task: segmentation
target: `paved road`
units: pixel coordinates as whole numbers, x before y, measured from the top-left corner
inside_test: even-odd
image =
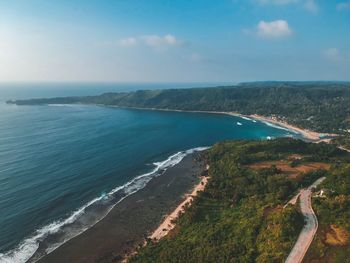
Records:
[[[318,227],[318,223],[317,218],[312,208],[311,203],[311,197],[312,189],[321,183],[325,178],[324,176],[313,183],[310,187],[306,189],[302,189],[300,192],[300,205],[301,211],[304,217],[305,223],[304,227],[299,235],[298,239],[288,257],[284,263],[301,263],[309,247],[310,246],[315,235]]]

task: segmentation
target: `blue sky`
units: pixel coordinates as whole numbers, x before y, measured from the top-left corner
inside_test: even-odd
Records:
[[[84,81],[125,82],[229,82],[264,80],[350,80],[350,0],[176,0],[62,0],[58,1],[36,0],[0,0],[0,81]]]

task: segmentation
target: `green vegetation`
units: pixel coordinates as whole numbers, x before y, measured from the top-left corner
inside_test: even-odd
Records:
[[[306,262],[312,262],[313,259],[316,262],[329,262],[340,263],[349,262],[350,254],[350,182],[350,164],[338,165],[331,170],[330,174],[323,184],[318,187],[325,191],[325,198],[313,198],[313,205],[319,221],[319,230],[315,239],[308,253]]]
[[[312,144],[290,139],[280,139],[265,142],[252,142],[244,141],[220,143],[211,148],[206,156],[210,165],[209,174],[211,178],[205,191],[198,196],[186,213],[178,219],[176,228],[165,238],[158,243],[149,242],[130,262],[282,262],[290,251],[303,224],[301,216],[295,207],[281,208],[298,188],[309,185],[319,177],[330,174],[321,187],[327,189],[325,198],[314,199],[315,210],[319,219],[320,227],[305,262],[350,262],[350,243],[339,245],[327,245],[327,239],[339,240],[339,236],[333,234],[338,231],[343,236],[350,232],[350,165],[344,164],[350,162],[349,154],[340,150],[334,145]],[[160,90],[152,90],[118,93],[108,93],[97,96],[24,100],[7,102],[22,105],[45,104],[70,104],[74,103],[95,104],[110,106],[177,110],[237,112],[245,115],[256,114],[273,117],[297,126],[320,132],[336,133],[342,135],[333,141],[350,149],[350,83],[334,82],[258,82],[246,83],[231,87]],[[300,166],[304,162],[327,162],[333,164],[330,173],[323,170],[312,171],[291,180],[275,166],[259,170],[249,169],[249,164],[263,161],[287,159],[290,154],[299,154],[305,156],[300,160],[289,161],[292,167]]]
[[[254,82],[252,83],[244,83],[231,87],[200,88],[188,89],[151,90],[121,93],[108,93],[98,96],[39,99],[19,101],[9,101],[9,103],[26,104],[69,103],[88,103],[126,107],[154,108],[161,109],[188,110],[217,111],[232,111],[244,114],[258,114],[268,116],[273,115],[292,124],[302,127],[321,132],[344,132],[350,128],[350,83],[334,82]]]
[[[334,145],[320,144],[310,144],[299,140],[287,139],[279,139],[265,142],[247,141],[225,142],[213,146],[204,156],[210,165],[209,174],[210,180],[204,192],[200,193],[184,214],[179,217],[176,227],[168,236],[157,243],[149,241],[147,246],[141,249],[136,257],[131,258],[131,262],[238,262],[282,262],[289,253],[303,225],[303,219],[296,207],[289,206],[283,210],[283,206],[300,186],[308,185],[320,176],[324,176],[327,172],[323,170],[313,171],[292,179],[274,166],[266,169],[256,170],[249,168],[249,164],[269,160],[285,160],[292,154],[296,153],[305,156],[301,162],[314,161],[335,162],[336,159],[340,163],[350,160],[349,155],[338,149]]]
[[[324,199],[320,198],[314,200],[315,206],[317,213],[320,217],[323,223],[330,225],[331,224],[335,224],[341,226],[350,231],[350,165],[342,165],[335,168],[327,179],[321,186],[323,188],[328,189],[327,194],[327,198]],[[333,213],[329,213],[330,210]]]
[[[208,88],[155,90],[146,90],[133,92],[113,93],[106,93],[99,96],[57,98],[10,101],[7,102],[21,105],[42,104],[69,104],[74,103],[97,104],[110,106],[163,109],[201,111],[213,111],[236,112],[247,115],[254,114],[273,117],[297,126],[319,132],[336,133],[342,135],[333,142],[350,149],[350,82],[254,82],[250,83],[242,83],[236,86],[232,86]]]

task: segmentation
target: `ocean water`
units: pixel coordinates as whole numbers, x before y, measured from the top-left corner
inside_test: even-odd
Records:
[[[230,139],[264,139],[283,136],[297,136],[289,131],[247,119],[222,115],[121,109],[95,106],[74,105],[21,106],[11,105],[0,102],[0,262],[25,262],[33,255],[37,257],[49,252],[97,222],[106,215],[115,204],[132,193],[145,186],[152,177],[160,175],[163,170],[178,163],[187,154],[195,150],[201,150],[219,141]],[[3,100],[12,98],[3,96]]]

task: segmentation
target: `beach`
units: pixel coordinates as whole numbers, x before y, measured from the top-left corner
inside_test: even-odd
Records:
[[[185,193],[191,193],[194,186],[198,185],[201,181],[199,176],[204,170],[204,164],[195,160],[199,153],[194,153],[186,156],[181,162],[165,171],[163,174],[153,179],[142,189],[126,198],[121,202],[115,206],[107,216],[95,225],[76,237],[67,242],[57,249],[42,258],[37,262],[44,263],[64,263],[68,262],[83,263],[100,263],[119,262],[128,254],[144,244],[145,238],[154,233],[159,226],[164,220],[164,216],[170,214],[186,198]]]
[[[208,181],[208,177],[202,176],[200,181],[194,188],[191,193],[186,195],[185,200],[179,204],[175,210],[165,218],[165,219],[155,231],[148,237],[151,239],[155,241],[159,241],[160,239],[164,237],[175,227],[175,223],[173,222],[182,214],[180,213],[184,213],[187,206],[190,206],[193,200],[197,195],[199,191],[203,191],[204,190],[206,186]]]
[[[266,122],[282,127],[300,134],[305,138],[312,141],[316,141],[321,140],[323,136],[335,136],[334,134],[330,134],[320,133],[313,131],[297,127],[288,123],[274,119],[267,117],[255,114],[251,115],[248,116],[253,119],[258,120],[264,122]]]
[[[152,180],[146,188],[140,191],[127,198],[120,203],[112,210],[108,216],[101,220],[103,212],[101,209],[104,204],[106,209],[108,204],[102,200],[94,204],[93,208],[86,209],[87,213],[82,214],[79,219],[59,229],[54,233],[49,232],[53,229],[49,224],[47,228],[46,225],[39,225],[40,233],[44,233],[38,239],[35,232],[34,237],[25,241],[26,247],[20,248],[19,252],[15,251],[14,257],[18,255],[20,256],[25,253],[31,257],[30,262],[33,262],[44,255],[46,251],[53,249],[56,245],[64,244],[56,250],[43,258],[42,257],[42,262],[63,262],[67,261],[66,259],[73,255],[74,256],[84,255],[83,251],[79,252],[79,247],[85,248],[89,248],[89,257],[93,258],[92,262],[114,262],[108,259],[115,257],[117,259],[121,257],[126,253],[137,245],[141,244],[144,238],[152,236],[153,232],[151,231],[156,231],[158,226],[158,233],[157,237],[152,237],[157,240],[166,234],[175,226],[170,222],[176,218],[179,211],[181,211],[183,205],[188,204],[194,195],[191,192],[194,186],[198,186],[199,178],[198,178],[193,181],[187,181],[186,185],[175,186],[175,190],[176,194],[166,197],[168,201],[162,201],[162,199],[151,207],[146,212],[141,206],[144,204],[149,205],[152,200],[145,198],[141,198],[137,199],[135,204],[130,205],[130,209],[135,209],[135,211],[141,211],[136,216],[127,212],[120,213],[115,221],[110,221],[108,226],[108,221],[111,216],[124,206],[126,211],[125,203],[129,204],[134,197],[146,192],[151,192],[149,186],[155,186]],[[202,136],[204,139],[196,142],[197,145],[211,145],[217,141],[222,140],[222,138],[231,138],[231,136],[243,136],[243,138],[247,137],[251,125],[254,126],[253,122],[259,122],[262,128],[268,130],[263,137],[260,133],[258,138],[266,138],[266,136],[273,136],[275,130],[278,138],[278,133],[285,134],[286,132],[279,129],[274,129],[278,126],[284,127],[283,129],[294,130],[300,134],[301,134],[301,130],[295,130],[298,128],[289,126],[285,127],[285,124],[277,122],[268,118],[255,115],[244,115],[234,112],[215,112],[193,111],[194,113],[198,113],[222,115],[229,115],[245,119],[250,125],[237,126],[235,121],[233,126],[230,118],[209,118],[215,120],[215,125],[208,125],[204,122],[203,127],[206,132],[202,135],[194,129],[192,130],[197,134],[187,134],[182,136],[180,142],[186,141],[188,137],[192,140],[184,144],[184,148],[188,147],[187,144],[197,140],[198,136]],[[135,149],[129,146],[134,144],[129,144],[128,149],[135,150],[128,155],[124,150],[124,154],[118,155],[119,153],[114,151],[110,151],[105,142],[101,140],[99,145],[103,145],[99,154],[95,154],[92,156],[103,156],[106,160],[106,152],[111,154],[107,155],[108,163],[118,163],[118,167],[124,167],[126,163],[130,165],[139,162],[145,163],[139,159],[142,157],[153,152],[145,149],[149,149],[143,145],[139,147],[137,143],[144,141],[135,140]],[[106,185],[116,185],[116,183],[111,181],[107,182],[103,177],[94,176],[91,180],[91,183],[84,189],[77,188],[73,193],[78,197],[84,195],[86,191],[89,191],[94,188],[96,184],[105,184],[104,188],[110,188]],[[141,216],[142,212],[146,218],[148,217],[153,219],[139,224],[140,229],[135,229],[138,235],[134,235],[134,229],[128,230],[120,234],[115,228],[120,227],[124,230],[124,223],[127,221],[133,222],[135,217],[142,218]],[[98,175],[102,173],[98,170],[96,170],[101,164],[106,165],[103,161],[99,160],[98,161],[89,163],[83,163],[79,161],[74,162],[81,165],[84,172],[84,174],[92,173]],[[167,120],[166,114],[154,114],[151,112],[143,111],[139,113],[144,117],[140,118],[138,113],[120,110],[121,115],[133,116],[139,119],[145,119],[145,123],[142,124],[148,123],[145,118],[149,115],[158,118],[156,119],[162,118]],[[171,118],[175,118],[176,126],[172,125],[164,126],[170,129],[163,133],[167,135],[167,134],[174,131],[174,128],[178,127],[179,134],[182,134],[182,125],[177,125],[184,117],[175,115]],[[190,124],[197,123],[197,120],[204,120],[204,118],[197,118],[197,115],[190,114],[186,114],[186,118],[189,117],[190,122],[185,121],[186,125]],[[62,198],[60,189],[61,185],[56,185],[57,192],[51,193],[55,201],[56,198]],[[107,112],[110,114],[119,112],[103,107],[96,109],[102,113]],[[71,111],[76,112],[80,107],[62,107],[67,111]],[[163,140],[161,145],[168,143],[163,137],[158,134],[156,141]],[[120,126],[120,122],[116,122],[116,126],[113,126],[113,129],[107,129],[110,131],[115,131]],[[32,252],[27,250],[27,246],[32,246],[36,251],[33,256]],[[81,150],[76,152],[77,157],[81,156],[81,153],[86,151],[87,149],[81,148]],[[43,168],[52,166],[50,166],[46,166],[41,169],[45,174],[55,173],[55,171],[47,171]],[[68,162],[63,159],[58,162],[55,160],[55,164],[59,165]],[[316,139],[316,137],[311,138],[309,134],[303,133],[304,137],[308,136],[308,140]],[[169,187],[170,192],[174,192],[173,187],[175,184],[172,182]],[[157,179],[159,178],[154,179],[155,182],[165,180],[166,176],[162,175],[165,178]],[[138,153],[138,160],[132,158],[135,152]],[[115,168],[111,167],[113,174],[118,174],[118,170],[114,170]],[[72,217],[64,215],[62,220],[66,220]],[[271,123],[271,125],[262,125],[260,122]],[[113,142],[113,148],[118,149],[115,145],[119,142]],[[100,261],[100,259],[105,257],[109,260],[106,261]],[[164,215],[168,215],[167,221],[164,221]],[[86,129],[92,131],[91,136],[95,134],[93,129]],[[61,222],[55,222],[55,227],[62,223]],[[226,132],[219,136],[218,132],[226,131]],[[215,127],[215,131],[211,131],[210,127]],[[158,147],[155,143],[149,147]],[[111,234],[106,230],[113,229]],[[78,236],[68,241],[68,239],[77,235]],[[82,147],[85,147],[87,144],[83,142]],[[46,218],[46,212],[41,217]],[[158,111],[157,109],[147,109],[149,110]],[[58,168],[56,173],[61,174]],[[99,127],[97,124],[92,127]],[[106,252],[106,248],[110,251],[111,252]],[[57,260],[63,257],[62,261]],[[177,178],[175,183],[179,183]],[[157,198],[152,198],[158,201],[158,196]],[[70,201],[65,204],[70,205]],[[37,245],[39,246],[39,248],[33,247]],[[75,247],[75,249],[70,249],[70,247]],[[125,156],[129,156],[129,158],[124,158]],[[179,175],[181,179],[183,174]],[[73,262],[79,262],[77,259]],[[189,194],[184,197],[185,193]],[[166,195],[160,194],[161,197]],[[55,107],[47,107],[50,109]],[[92,108],[95,112],[96,108]],[[77,186],[81,186],[78,182]],[[32,205],[30,201],[28,205]],[[56,208],[56,204],[52,207]],[[151,217],[148,213],[152,213]],[[166,228],[166,232],[162,230]],[[166,111],[173,111],[171,110],[163,110]],[[185,111],[177,111],[180,112],[187,112]],[[223,121],[222,126],[220,121]],[[43,146],[48,144],[43,143]],[[229,129],[225,130],[227,126]],[[255,134],[252,135],[254,139]],[[49,221],[53,222],[53,219]],[[125,220],[122,222],[119,220]],[[9,235],[8,239],[11,239]],[[93,225],[93,227],[88,228]],[[85,230],[82,234],[81,232]],[[59,199],[63,200],[67,199]]]
[[[242,120],[244,126],[239,126],[235,123],[241,120],[227,115],[195,113],[195,114],[129,110],[87,105],[17,107],[5,104],[0,105],[4,112],[0,119],[7,120],[13,113],[18,119],[16,129],[10,121],[0,132],[4,139],[9,133],[14,138],[1,145],[7,153],[7,161],[0,164],[0,170],[8,169],[9,187],[0,193],[5,203],[1,208],[4,216],[0,218],[1,225],[6,227],[0,228],[0,261],[15,262],[26,262],[31,258],[37,259],[85,231],[103,218],[117,202],[141,188],[166,167],[178,162],[186,152],[201,146],[209,146],[223,140],[240,139],[264,139],[270,136],[274,138],[285,136],[288,132],[262,123]],[[20,195],[11,190],[21,186],[25,187]],[[49,134],[41,134],[42,129],[50,130]],[[74,123],[74,129],[65,123]],[[34,166],[27,170],[27,164]],[[44,121],[48,119],[56,120],[51,122]],[[30,131],[33,136],[26,136]]]

